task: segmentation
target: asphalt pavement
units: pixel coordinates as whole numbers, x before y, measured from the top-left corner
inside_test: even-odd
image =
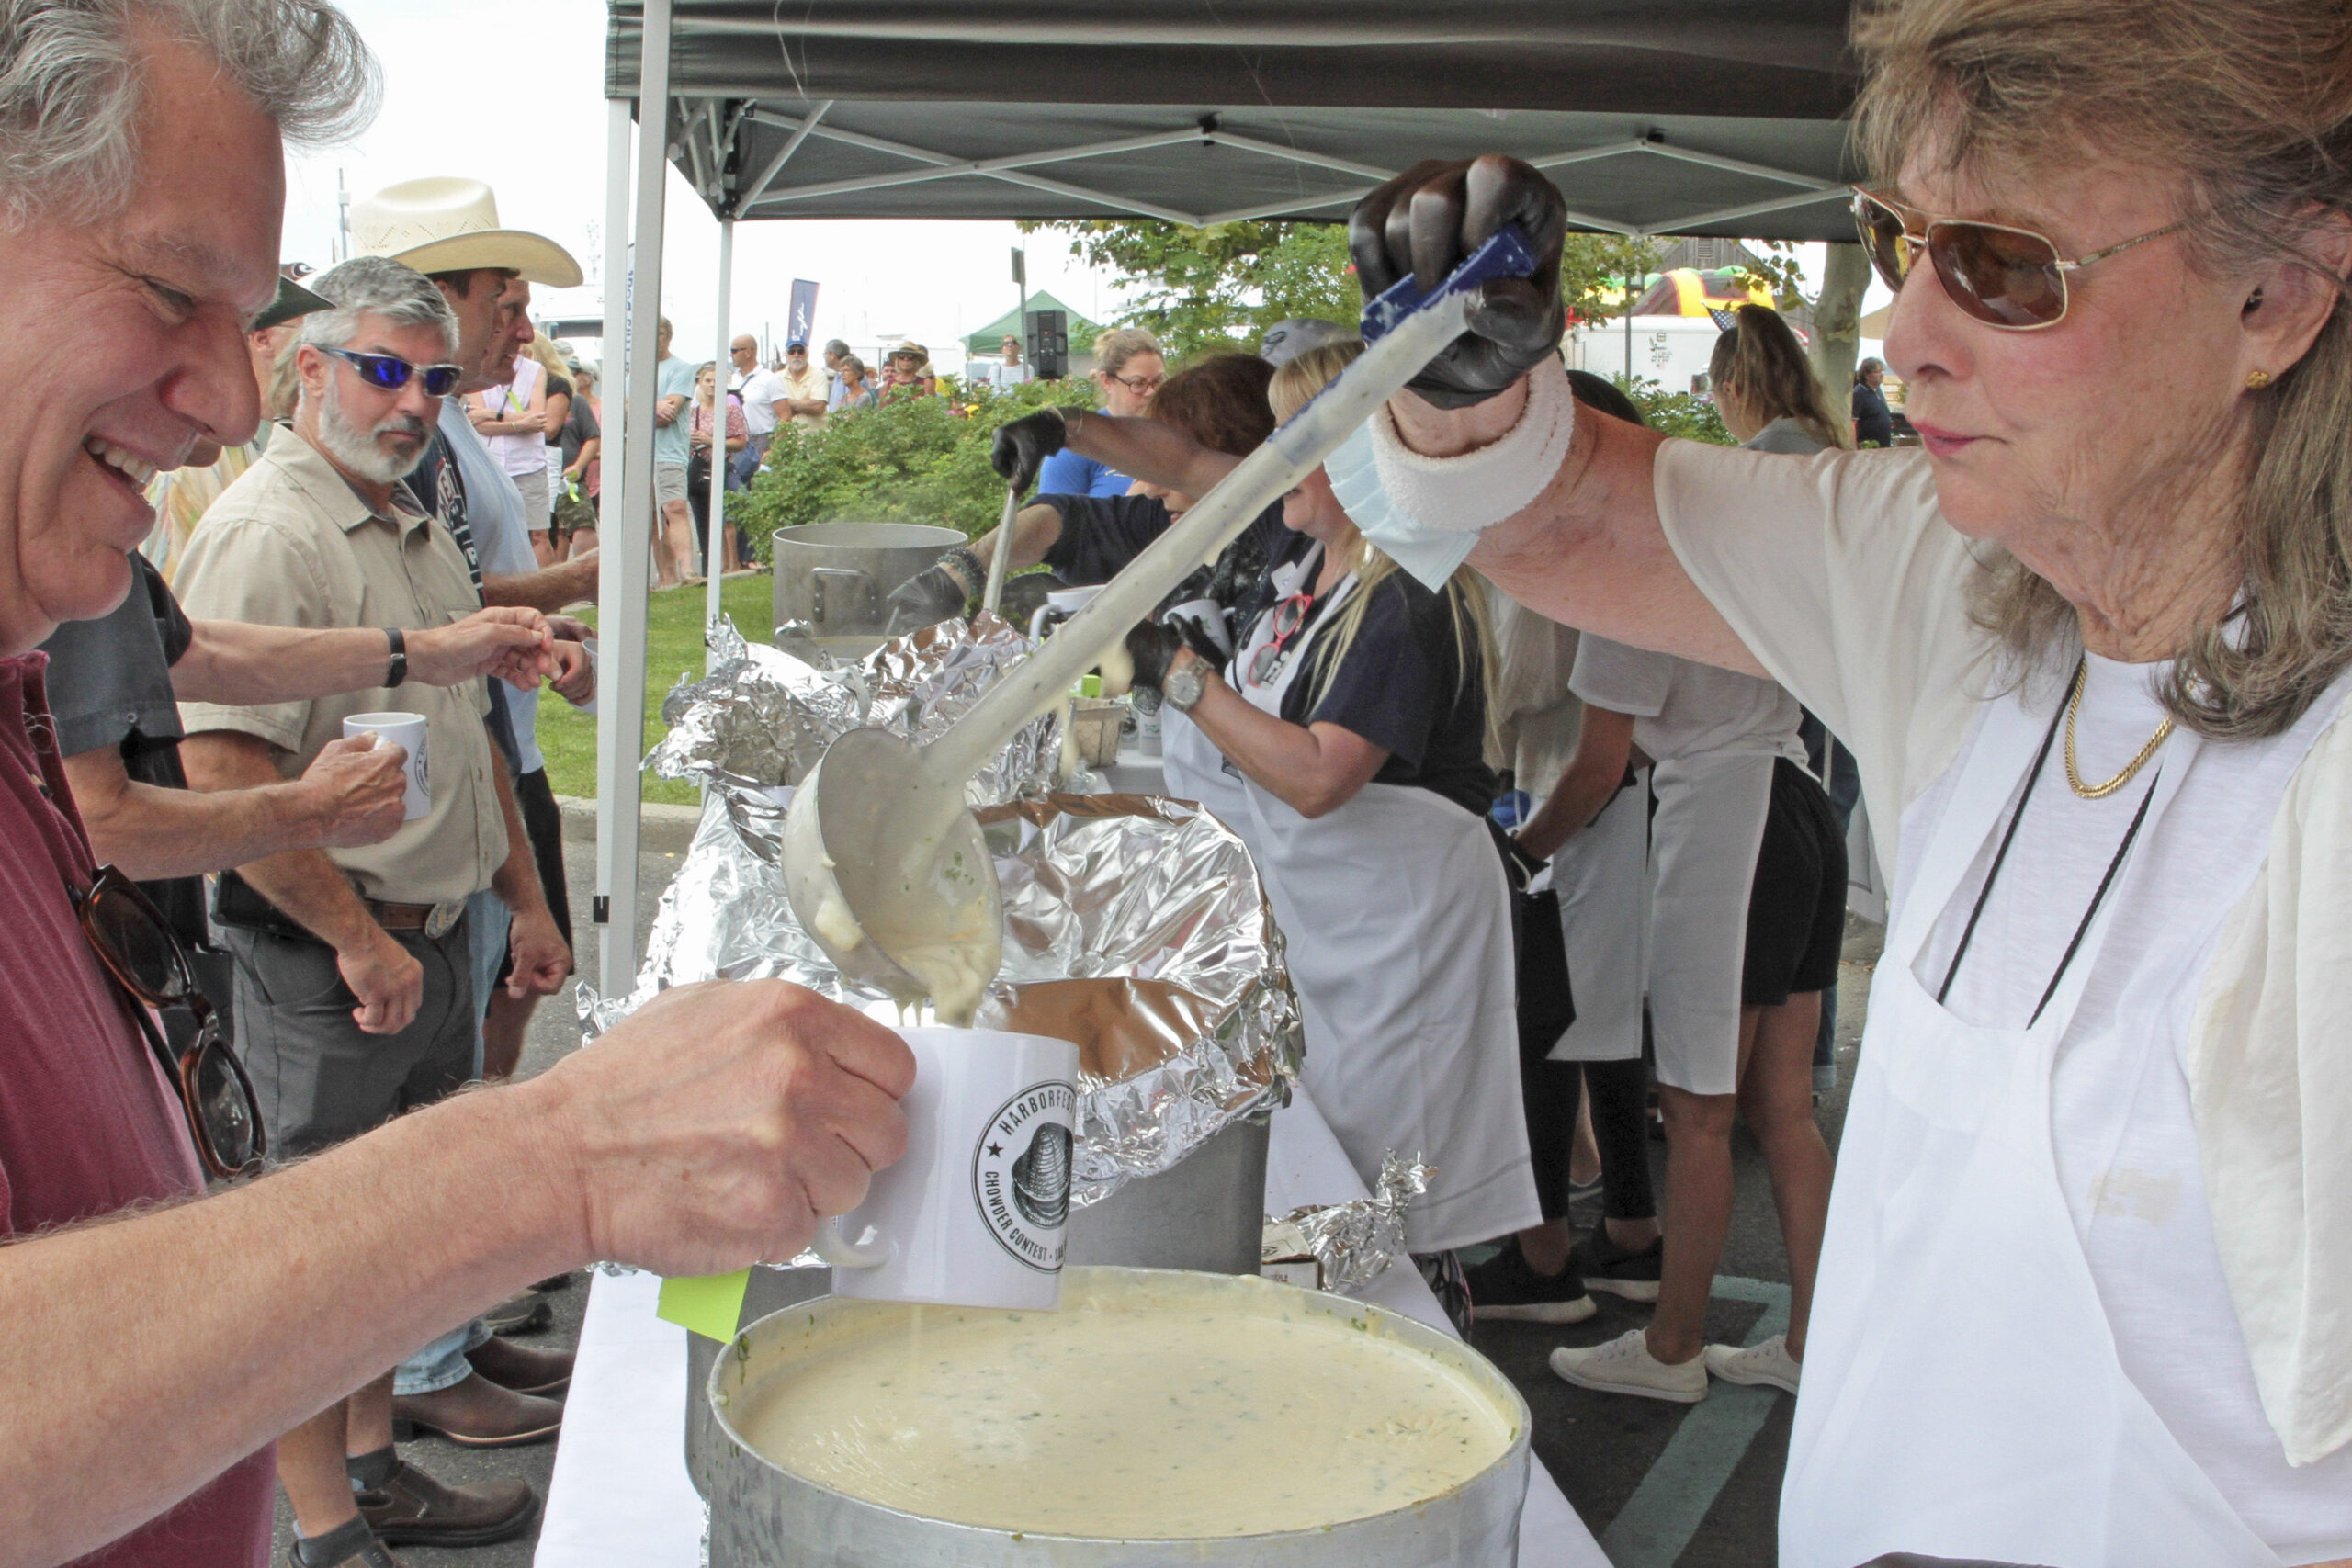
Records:
[[[1471,1337],[1520,1387],[1535,1418],[1534,1450],[1618,1568],[1767,1568],[1773,1563],[1777,1497],[1793,1400],[1772,1390],[1716,1386],[1709,1400],[1692,1407],[1592,1393],[1564,1383],[1544,1361],[1555,1344],[1595,1345],[1646,1320],[1648,1308],[1601,1293],[1599,1316],[1568,1329],[1508,1323],[1481,1325]],[[1709,1324],[1709,1337],[1735,1341],[1773,1331],[1785,1311],[1787,1272],[1760,1152],[1744,1132],[1736,1135],[1736,1209]],[[1877,931],[1850,925],[1841,978],[1838,1034],[1838,1088],[1820,1099],[1819,1116],[1834,1152],[1843,1122]],[[402,1447],[403,1456],[450,1483],[520,1474],[544,1494],[554,1462],[555,1446],[474,1451],[431,1436]],[[520,1072],[525,1077],[545,1070],[580,1043],[571,983],[535,1013]],[[531,1568],[537,1528],[512,1542],[466,1549],[399,1548],[395,1555],[411,1568]],[[520,1342],[542,1347],[575,1344],[587,1293],[584,1277],[550,1295],[554,1325]],[[565,848],[572,900],[586,946],[585,914],[594,885],[594,840],[571,833]],[[647,923],[677,863],[677,853],[655,849],[640,855],[640,926]],[[291,1525],[280,1497],[277,1562],[288,1561]],[[1654,1165],[1662,1184],[1664,1145],[1653,1142]],[[1576,1214],[1580,1226],[1599,1222],[1597,1210]]]

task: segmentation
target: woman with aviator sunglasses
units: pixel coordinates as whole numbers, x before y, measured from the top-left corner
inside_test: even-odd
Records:
[[[1923,448],[1792,457],[1714,450],[1575,416],[1547,371],[1562,320],[1551,277],[1566,205],[1533,169],[1499,158],[1415,168],[1355,213],[1351,246],[1367,291],[1418,265],[1441,271],[1508,219],[1537,236],[1546,265],[1532,283],[1487,285],[1468,333],[1389,407],[1386,461],[1414,525],[1481,530],[1470,558],[1522,604],[1608,637],[1779,680],[1851,748],[1895,891],[1832,1195],[1780,1517],[1783,1563],[1843,1568],[1890,1554],[2057,1564],[2256,1568],[2352,1561],[2352,1231],[2340,1212],[2351,1181],[2352,728],[2337,722],[2352,694],[2352,104],[2344,88],[2352,17],[2320,0],[2154,0],[2057,8],[2035,0],[1870,0],[1858,12],[1860,142],[1877,175],[1858,207],[1862,237],[1896,298],[1886,347]]]

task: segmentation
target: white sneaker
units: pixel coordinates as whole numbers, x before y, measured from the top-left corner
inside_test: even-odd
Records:
[[[1798,1393],[1802,1363],[1787,1352],[1784,1336],[1775,1336],[1754,1346],[1743,1348],[1713,1343],[1705,1348],[1702,1358],[1707,1372],[1736,1384],[1774,1386],[1792,1394]]]
[[[1701,1403],[1708,1393],[1707,1366],[1701,1357],[1678,1365],[1661,1362],[1647,1350],[1644,1329],[1634,1328],[1600,1346],[1585,1348],[1560,1347],[1550,1352],[1549,1366],[1563,1380],[1585,1389],[1690,1404]]]

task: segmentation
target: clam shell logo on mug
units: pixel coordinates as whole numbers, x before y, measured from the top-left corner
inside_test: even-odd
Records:
[[[916,1057],[916,1083],[900,1102],[910,1129],[907,1153],[898,1163],[875,1174],[864,1204],[818,1229],[814,1248],[833,1269],[833,1293],[860,1298],[1010,1309],[1051,1309],[1057,1306],[1073,1166],[1079,1049],[1069,1042],[1001,1031],[923,1027],[899,1030]]]
[[[380,741],[401,745],[407,751],[404,765],[403,821],[413,821],[427,816],[431,807],[426,719],[421,715],[395,712],[352,715],[342,721],[345,739],[373,733]]]
[[[993,1235],[1015,1259],[1031,1268],[1050,1271],[1061,1268],[1068,1214],[1073,1134],[1070,1122],[1076,1099],[1070,1083],[1039,1084],[1007,1101],[982,1134],[974,1156],[973,1196]]]

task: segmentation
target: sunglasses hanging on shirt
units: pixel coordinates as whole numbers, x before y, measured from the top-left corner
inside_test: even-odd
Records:
[[[137,885],[110,864],[98,870],[88,890],[70,889],[85,938],[108,974],[143,1007],[135,1010],[137,1023],[165,1077],[176,1089],[198,1154],[209,1176],[221,1179],[258,1174],[266,1150],[266,1137],[251,1082],[222,1035],[217,1014],[196,984],[185,949],[164,918]],[[197,1033],[188,1046],[174,1056],[144,1008],[186,1008],[197,1021]]]

